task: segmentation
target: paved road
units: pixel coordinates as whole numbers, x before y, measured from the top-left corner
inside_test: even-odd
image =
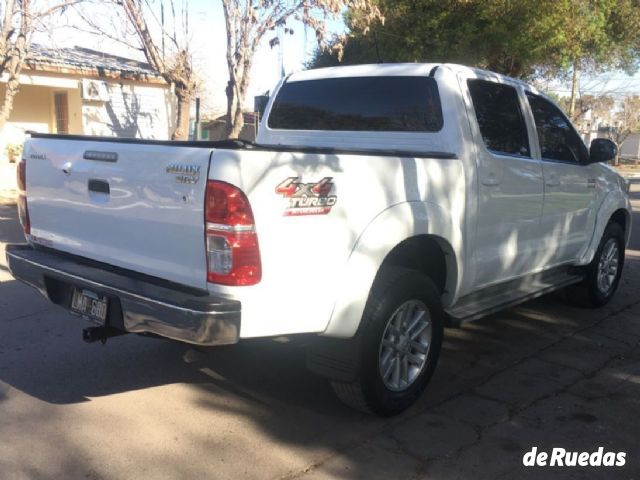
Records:
[[[323,380],[305,372],[303,350],[298,342],[253,341],[203,352],[173,342],[128,336],[111,340],[106,346],[83,344],[79,338],[83,322],[48,304],[31,290],[13,280],[0,262],[0,479],[29,478],[102,479],[147,478],[437,478],[640,478],[640,448],[637,443],[640,419],[640,185],[634,185],[635,232],[621,288],[614,301],[601,311],[590,311],[567,307],[558,296],[548,296],[459,329],[448,329],[440,365],[430,387],[417,406],[398,418],[378,419],[355,413],[341,405]],[[557,446],[573,451],[595,451],[599,447],[628,453],[626,466],[613,468],[523,469],[522,456],[534,446],[547,450]],[[0,255],[4,243],[21,239],[12,207],[0,207]]]

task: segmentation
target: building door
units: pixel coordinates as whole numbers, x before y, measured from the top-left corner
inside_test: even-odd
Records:
[[[61,134],[65,134],[69,133],[69,119],[68,96],[66,92],[54,92],[54,111],[55,119],[56,133]]]

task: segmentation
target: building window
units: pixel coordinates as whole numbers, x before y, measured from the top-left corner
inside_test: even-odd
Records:
[[[56,129],[56,133],[64,134],[69,133],[69,121],[68,100],[68,96],[66,92],[55,92],[54,95],[54,108]]]

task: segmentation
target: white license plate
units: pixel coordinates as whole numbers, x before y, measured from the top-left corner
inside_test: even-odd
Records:
[[[71,310],[82,315],[89,317],[92,319],[97,320],[101,323],[105,322],[107,315],[107,308],[108,304],[107,297],[103,296],[102,297],[95,293],[87,290],[74,289],[71,305]]]

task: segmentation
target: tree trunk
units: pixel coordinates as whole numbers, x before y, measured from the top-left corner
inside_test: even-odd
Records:
[[[235,115],[235,81],[231,78],[230,78],[226,87],[227,107],[225,118],[225,127],[224,132],[225,138],[231,138],[230,136]]]
[[[236,82],[230,80],[227,89],[227,104],[226,127],[225,134],[227,139],[238,139],[244,126],[243,106],[245,94],[243,88],[238,86]]]
[[[6,86],[5,93],[2,104],[0,106],[0,131],[4,128],[8,120],[12,110],[15,96],[19,90],[20,84],[19,78],[26,56],[27,45],[25,36],[21,33],[16,40],[15,45],[11,47],[8,57],[5,62],[5,72],[9,74]]]
[[[576,117],[575,117],[576,95],[577,97],[579,68],[577,62],[574,62],[573,67],[572,82],[570,103],[569,116],[572,121],[574,121]]]
[[[240,61],[241,65],[240,74],[236,69],[233,76],[234,81],[230,81],[227,89],[228,103],[227,122],[227,138],[231,139],[235,139],[239,138],[244,126],[244,115],[243,115],[245,99],[247,94],[250,78],[252,63],[251,59],[255,52],[251,50],[251,54],[247,55]]]
[[[191,93],[180,88],[176,88],[177,106],[177,110],[176,127],[172,135],[172,140],[188,140],[190,122],[189,124],[190,117],[191,97]]]
[[[237,98],[236,103],[233,114],[231,124],[227,125],[228,131],[227,138],[231,139],[235,139],[239,138],[241,133],[244,126],[244,118],[242,106],[243,99]]]
[[[8,120],[12,110],[14,98],[19,89],[19,81],[17,77],[12,77],[7,81],[5,93],[2,104],[0,107],[0,131],[3,130]]]

